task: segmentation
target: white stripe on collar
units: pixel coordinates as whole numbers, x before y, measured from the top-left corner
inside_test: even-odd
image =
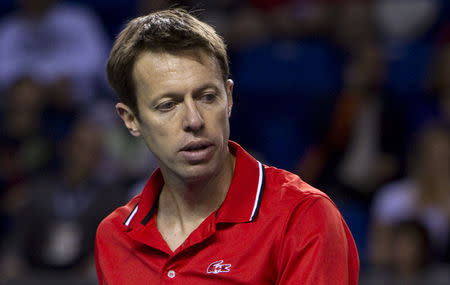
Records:
[[[259,177],[258,182],[257,191],[254,204],[253,210],[249,221],[251,221],[256,217],[258,208],[259,208],[261,197],[262,199],[261,194],[263,186],[264,178],[264,171],[263,166],[258,160],[259,172]]]
[[[130,223],[133,218],[137,212],[138,208],[138,204],[136,204],[136,205],[129,216],[128,217],[124,223],[125,226],[129,226]]]
[[[258,209],[262,198],[262,194],[264,179],[264,168],[262,164],[258,161],[259,170],[259,174],[257,190],[255,198],[254,205],[249,222],[253,220],[254,220],[258,213]],[[133,218],[137,212],[138,208],[138,204],[136,204],[132,211],[124,223],[125,226],[129,226],[130,223]]]

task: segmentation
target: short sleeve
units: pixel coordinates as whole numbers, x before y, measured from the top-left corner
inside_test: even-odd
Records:
[[[344,220],[336,207],[327,197],[318,195],[305,199],[295,208],[286,224],[278,263],[280,274],[276,284],[331,285],[358,285],[359,262],[357,250],[352,236]]]

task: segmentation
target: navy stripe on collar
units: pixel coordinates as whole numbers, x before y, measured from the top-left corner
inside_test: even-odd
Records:
[[[259,212],[259,209],[261,204],[264,187],[265,181],[265,174],[264,167],[258,160],[259,172],[259,177],[257,190],[253,209],[251,216],[249,221],[253,221],[257,216]]]

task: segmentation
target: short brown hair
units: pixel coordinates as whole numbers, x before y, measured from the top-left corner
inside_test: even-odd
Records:
[[[194,49],[201,49],[205,51],[215,58],[218,62],[225,82],[229,75],[229,69],[225,43],[212,27],[196,18],[183,9],[176,8],[156,12],[131,20],[117,38],[112,49],[107,65],[107,74],[109,83],[116,92],[121,102],[129,106],[136,116],[139,116],[138,111],[134,84],[132,75],[135,62],[140,53],[144,51],[169,52],[176,52]]]

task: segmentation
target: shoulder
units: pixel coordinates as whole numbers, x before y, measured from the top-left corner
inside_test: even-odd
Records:
[[[337,208],[330,198],[325,193],[302,180],[299,176],[287,171],[273,167],[265,167],[265,179],[264,196],[265,202],[270,203],[272,207],[277,206],[281,208],[281,210],[287,213],[291,213],[294,211],[307,211],[309,208],[320,205],[323,207],[330,208],[337,211]]]
[[[125,224],[127,219],[132,213],[135,208],[141,200],[141,195],[139,194],[133,198],[126,204],[116,209],[101,221],[97,229],[97,241],[106,237],[111,237],[114,233],[123,232],[127,230],[127,226]]]
[[[303,181],[296,175],[283,170],[267,167],[266,170],[267,186],[264,190],[263,205],[262,216],[279,226],[278,241],[279,267],[283,268],[296,257],[305,260],[312,264],[321,264],[322,269],[333,270],[336,274],[334,260],[348,261],[348,265],[352,268],[352,272],[357,271],[358,266],[358,256],[356,246],[350,231],[337,207],[325,193]],[[331,263],[330,255],[334,258]]]
[[[296,175],[287,171],[271,167],[266,167],[266,182],[261,209],[261,214],[269,219],[275,218],[282,226],[281,235],[291,234],[303,236],[308,233],[314,233],[330,237],[338,235],[344,238],[349,236],[348,228],[342,216],[337,207],[334,203],[325,193],[303,181]]]

